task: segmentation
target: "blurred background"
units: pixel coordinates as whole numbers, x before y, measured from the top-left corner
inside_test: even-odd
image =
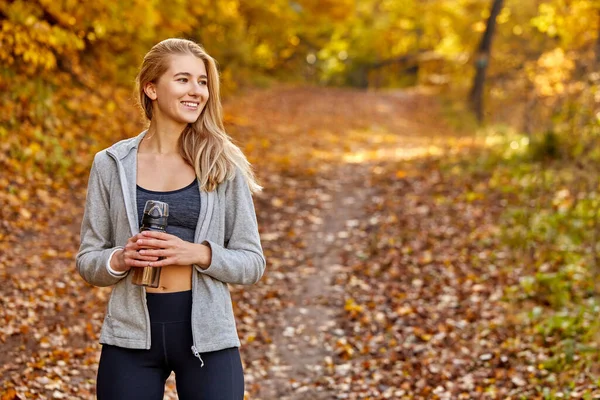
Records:
[[[2,167],[8,171],[34,164],[47,171],[61,173],[79,165],[86,167],[92,150],[106,137],[115,138],[115,132],[138,131],[132,99],[134,76],[144,54],[154,44],[167,37],[185,37],[200,42],[220,63],[224,96],[231,96],[248,87],[265,87],[278,82],[371,89],[422,86],[434,87],[456,102],[464,102],[475,85],[475,69],[487,66],[486,93],[478,94],[487,123],[502,123],[531,135],[559,135],[565,139],[576,137],[580,147],[594,129],[597,109],[594,91],[599,78],[596,72],[600,58],[600,42],[598,38],[598,4],[594,1],[548,1],[422,0],[370,1],[366,0],[282,1],[262,2],[256,1],[90,2],[4,1],[0,2],[1,117]],[[483,47],[484,36],[492,10],[496,27]]]
[[[266,190],[255,198],[269,270],[257,288],[232,288],[247,371],[247,398],[599,398],[598,346],[600,202],[600,3],[596,0],[205,0],[144,1],[0,0],[0,277],[0,356],[1,398],[93,398],[97,341],[107,290],[84,286],[73,265],[89,167],[96,151],[144,129],[145,123],[136,105],[133,81],[144,54],[157,42],[171,36],[199,42],[219,63],[227,129],[252,161]]]

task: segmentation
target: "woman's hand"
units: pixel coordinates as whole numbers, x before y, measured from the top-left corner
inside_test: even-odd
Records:
[[[189,265],[196,264],[203,268],[207,268],[210,264],[211,260],[211,251],[210,247],[202,244],[191,243],[183,240],[176,236],[165,233],[153,231],[143,231],[136,244],[144,248],[139,252],[141,256],[159,259],[143,266],[162,267],[172,265]]]
[[[133,267],[146,267],[150,263],[158,260],[158,256],[144,255],[139,252],[142,248],[138,240],[143,237],[141,233],[129,238],[124,248],[112,257],[110,265],[112,269],[118,272],[124,272],[129,270]]]

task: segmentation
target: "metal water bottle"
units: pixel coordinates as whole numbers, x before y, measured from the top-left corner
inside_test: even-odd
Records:
[[[169,214],[169,207],[167,203],[155,200],[148,200],[145,205],[140,229],[140,233],[148,230],[153,231],[166,232],[168,216]],[[133,270],[132,282],[137,285],[146,286],[154,288],[158,287],[160,279],[161,267],[135,267]]]

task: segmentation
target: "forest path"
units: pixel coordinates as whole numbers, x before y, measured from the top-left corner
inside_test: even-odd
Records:
[[[362,227],[372,216],[369,211],[380,194],[371,182],[374,175],[401,162],[442,155],[456,143],[471,142],[470,138],[462,138],[443,125],[440,108],[434,97],[414,91],[365,92],[337,89],[280,89],[275,92],[257,92],[230,103],[234,136],[240,136],[265,183],[265,191],[257,196],[257,206],[268,263],[267,275],[257,288],[249,288],[244,293],[259,291],[261,299],[255,302],[263,312],[243,310],[239,327],[249,340],[244,348],[249,399],[332,399],[347,396],[332,373],[348,354],[347,332],[348,300],[353,297],[352,288],[347,281],[358,256],[365,257],[372,238]],[[253,104],[259,104],[267,113],[255,117]],[[385,201],[400,201],[408,192]]]

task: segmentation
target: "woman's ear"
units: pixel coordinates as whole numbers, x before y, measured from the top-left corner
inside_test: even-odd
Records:
[[[157,99],[156,88],[154,83],[150,82],[145,85],[144,90],[145,94],[152,100],[156,100]]]

